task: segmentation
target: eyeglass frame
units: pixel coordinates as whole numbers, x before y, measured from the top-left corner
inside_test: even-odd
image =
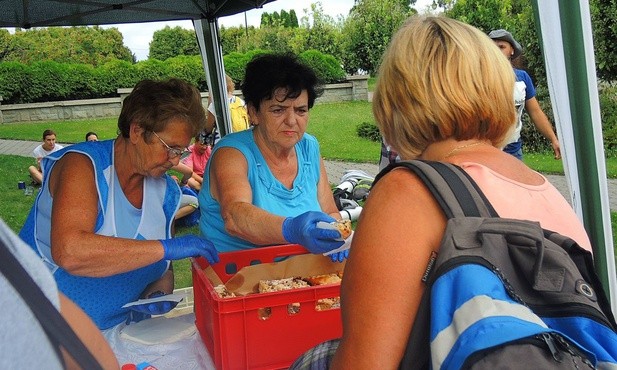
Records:
[[[167,151],[168,159],[173,159],[177,157],[181,157],[181,156],[189,151],[188,148],[180,149],[169,146],[156,132],[152,131],[151,131],[158,139],[164,146]]]

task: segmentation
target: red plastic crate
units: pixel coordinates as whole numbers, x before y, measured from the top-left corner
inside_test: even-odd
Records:
[[[228,298],[220,298],[214,290],[212,284],[203,271],[209,264],[204,258],[197,258],[192,260],[192,270],[194,289],[194,305],[197,328],[208,350],[217,369],[279,369],[288,368],[299,356],[312,347],[324,341],[340,337],[342,333],[340,309],[317,311],[314,306],[319,299],[336,297],[340,296],[340,284],[327,285],[270,293],[253,294],[242,297]],[[219,253],[220,262],[212,266],[223,282],[229,280],[235,272],[243,267],[259,263],[277,262],[278,258],[307,253],[306,249],[298,245],[282,245],[235,252]],[[288,311],[288,305],[300,302],[300,311],[292,315]],[[265,307],[270,309],[268,319],[263,319]]]

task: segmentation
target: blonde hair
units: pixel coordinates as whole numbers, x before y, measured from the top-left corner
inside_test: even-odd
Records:
[[[235,85],[234,82],[230,76],[226,74],[225,76],[226,82],[226,88],[228,93],[233,93],[235,89]]]
[[[443,17],[412,16],[396,33],[384,55],[380,68],[373,100],[373,113],[386,142],[399,152],[402,159],[412,159],[419,156],[429,144],[451,138],[459,140],[477,139],[490,141],[493,145],[500,146],[514,127],[515,115],[513,92],[515,79],[512,68],[491,39],[476,28],[458,21]]]

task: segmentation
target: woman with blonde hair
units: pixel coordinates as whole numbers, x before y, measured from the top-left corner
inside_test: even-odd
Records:
[[[510,65],[487,35],[464,23],[443,17],[426,17],[414,16],[407,21],[394,36],[383,57],[373,102],[373,111],[384,138],[399,154],[402,160],[419,159],[452,163],[461,167],[473,178],[501,217],[538,221],[543,227],[569,236],[587,249],[591,249],[585,230],[566,201],[544,176],[526,167],[524,163],[500,149],[514,127],[515,115],[512,93],[514,78]],[[297,361],[292,368],[313,368],[394,369],[400,365],[425,287],[421,280],[432,254],[438,251],[445,229],[446,219],[440,207],[422,181],[414,174],[404,168],[395,168],[386,174],[374,185],[357,226],[341,289],[343,332],[341,340],[320,345]]]

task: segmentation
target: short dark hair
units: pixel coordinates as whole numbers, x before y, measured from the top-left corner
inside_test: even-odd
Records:
[[[259,110],[259,106],[261,102],[272,98],[276,89],[285,88],[287,93],[284,99],[297,98],[303,90],[307,90],[309,108],[312,108],[316,99],[323,91],[322,85],[315,73],[311,68],[304,64],[294,55],[290,53],[283,54],[264,54],[255,56],[247,65],[244,80],[242,84],[242,92],[246,102]]]
[[[46,137],[51,135],[55,135],[57,136],[56,132],[50,129],[47,129],[43,131],[42,139],[45,140]]]
[[[144,80],[138,82],[131,92],[124,100],[118,122],[118,131],[121,136],[128,138],[131,123],[136,122],[144,129],[144,135],[148,135],[152,132],[161,132],[172,119],[181,119],[191,126],[193,137],[205,127],[206,117],[201,100],[201,95],[198,89],[189,83],[179,79],[172,78],[164,81]]]
[[[87,141],[89,136],[93,135],[97,137],[98,139],[98,134],[95,132],[89,131],[91,132],[86,133],[85,138],[86,142]]]

